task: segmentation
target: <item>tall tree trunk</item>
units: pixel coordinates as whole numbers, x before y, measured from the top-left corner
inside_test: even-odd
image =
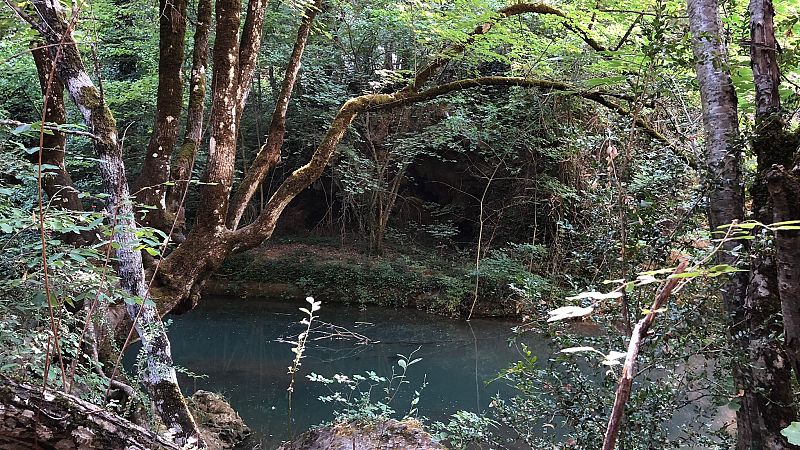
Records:
[[[187,5],[186,0],[159,0],[159,58],[158,71],[159,79],[157,93],[156,108],[153,129],[141,171],[134,184],[136,201],[153,208],[144,217],[144,223],[163,230],[168,230],[174,218],[169,216],[166,201],[167,183],[170,179],[170,159],[176,145],[182,104],[183,83],[182,68],[184,57],[184,43],[186,27],[186,17]]]
[[[187,192],[198,150],[202,139],[206,89],[206,72],[209,49],[209,34],[211,26],[213,8],[211,0],[199,0],[197,8],[197,21],[195,30],[190,83],[189,90],[189,100],[183,141],[172,162],[170,174],[173,185],[168,191],[167,198],[167,204],[168,214],[178,218],[176,240],[183,241],[183,233],[185,229],[185,217],[183,201]]]
[[[95,152],[99,160],[99,168],[104,192],[109,195],[107,209],[110,216],[117,217],[118,231],[114,233],[114,240],[118,245],[116,252],[117,270],[121,286],[126,292],[143,300],[141,305],[129,305],[126,310],[134,323],[145,352],[147,366],[142,381],[153,400],[157,412],[179,445],[205,446],[178,386],[168,339],[161,319],[152,303],[146,301],[148,288],[145,282],[140,250],[135,250],[139,240],[135,237],[136,229],[120,147],[117,138],[116,124],[111,112],[87,73],[60,3],[47,0],[33,0],[37,19],[32,25],[43,34],[52,55],[56,55],[60,46],[60,57],[56,62],[57,73],[78,108],[89,131],[96,137],[93,142]]]
[[[53,167],[43,171],[42,185],[53,206],[73,211],[82,211],[83,207],[70,175],[65,166],[66,134],[55,129],[43,135],[43,145],[41,159],[43,165],[47,165]],[[36,67],[42,95],[46,95],[48,90],[47,85],[49,80],[51,81],[49,90],[50,94],[44,116],[46,123],[65,124],[67,119],[64,101],[64,84],[55,76],[50,80],[50,76],[53,61],[50,52],[38,41],[32,45],[31,51]],[[80,245],[96,241],[96,236],[91,232],[85,232],[80,234],[70,233],[63,236],[65,241],[72,244]],[[30,156],[31,161],[38,162],[39,156],[38,152]]]
[[[796,237],[781,233],[775,240],[775,247],[753,248],[751,258],[751,285],[748,290],[748,308],[750,335],[750,356],[754,366],[751,388],[758,393],[753,396],[764,420],[763,442],[764,448],[776,449],[793,448],[779,432],[798,417],[793,404],[790,363],[797,354],[799,316],[796,304],[788,290],[797,289],[795,281],[790,280],[794,264],[800,264]],[[774,12],[771,0],[751,0],[749,7],[751,35],[751,64],[756,92],[755,130],[752,141],[752,148],[757,157],[757,173],[751,191],[754,217],[763,224],[772,221],[776,214],[781,217],[795,213],[799,208],[781,204],[780,199],[771,200],[768,195],[774,184],[769,182],[771,168],[777,165],[781,167],[790,163],[793,149],[787,149],[779,92],[780,75],[777,63],[773,20]],[[783,343],[773,338],[786,328],[788,339]],[[785,278],[788,274],[790,282],[787,286]],[[783,325],[780,319],[783,311]],[[774,210],[777,204],[780,210]]]
[[[306,8],[297,35],[296,41],[285,72],[282,88],[276,99],[276,104],[272,117],[266,143],[260,148],[251,168],[244,177],[231,202],[231,209],[228,220],[229,228],[236,229],[250,201],[266,175],[279,162],[281,147],[284,140],[286,116],[290,99],[298,76],[304,50],[309,37],[313,22],[322,5],[322,0],[316,0],[314,4]],[[240,112],[244,106],[243,101],[246,97],[246,93],[240,92]]]
[[[794,230],[778,230],[775,236],[775,242],[777,257],[777,272],[785,337],[785,347],[795,378],[800,379],[800,231]],[[793,169],[787,170],[780,166],[773,168],[767,175],[770,197],[773,203],[774,222],[779,222],[800,219],[800,168],[797,164]]]
[[[239,48],[239,64],[240,66],[237,93],[237,117],[240,119],[248,98],[253,77],[257,66],[258,55],[262,40],[263,23],[265,10],[268,5],[268,0],[250,0],[248,3],[246,16]]]
[[[787,132],[779,96],[780,75],[777,59],[777,48],[774,30],[774,8],[771,0],[751,0],[749,6],[751,38],[751,64],[756,92],[756,125],[753,142],[754,150],[758,158],[758,175],[755,185],[765,207],[765,214],[758,218],[763,222],[779,222],[800,219],[800,207],[797,195],[800,191],[799,168],[790,169],[797,144]],[[775,235],[777,288],[780,294],[786,352],[796,377],[800,381],[800,234],[795,230],[778,230]]]
[[[785,400],[791,399],[791,392],[782,358],[782,351],[771,336],[774,326],[773,313],[777,298],[769,259],[756,254],[749,273],[736,273],[722,290],[722,296],[729,322],[729,335],[735,356],[732,369],[737,390],[742,392],[742,406],[737,412],[737,449],[778,449],[789,448],[780,431],[794,415]],[[744,216],[743,190],[740,163],[743,143],[739,135],[736,96],[728,70],[726,49],[716,0],[688,0],[688,11],[706,134],[706,158],[709,195],[709,220],[712,230],[716,231],[719,226],[742,220]],[[738,259],[732,252],[741,242],[727,242],[717,257],[719,263],[736,265]]]
[[[239,35],[241,0],[217,0],[216,5],[216,33],[213,51],[212,106],[214,113],[211,118],[208,160],[204,174],[201,192],[202,201],[198,207],[196,223],[186,240],[194,238],[201,241],[218,238],[225,230],[227,211],[236,158],[238,73],[239,69]]]

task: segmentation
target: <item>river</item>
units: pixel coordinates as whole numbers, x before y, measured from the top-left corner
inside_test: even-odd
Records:
[[[413,391],[422,388],[418,406],[419,415],[431,420],[445,420],[457,410],[486,411],[492,395],[509,389],[500,382],[485,384],[510,363],[519,359],[517,348],[509,343],[515,323],[502,320],[474,319],[470,321],[451,319],[414,310],[323,304],[315,324],[328,323],[358,334],[360,339],[343,338],[341,330],[323,326],[311,335],[310,341],[296,379],[292,404],[292,434],[333,419],[333,404],[320,402],[317,397],[331,393],[322,383],[312,383],[305,376],[312,372],[331,379],[335,374],[350,375],[373,371],[379,376],[390,378],[393,370],[399,374],[398,353],[422,359],[408,368],[408,383],[401,388],[391,405],[401,415],[409,410]],[[187,394],[202,389],[222,393],[255,432],[253,442],[264,448],[274,448],[288,436],[287,390],[290,380],[287,370],[294,357],[289,342],[304,328],[298,323],[305,315],[297,309],[307,304],[276,299],[205,297],[197,308],[184,316],[173,317],[169,329],[176,364],[203,377],[197,378],[180,375],[181,386]],[[545,359],[553,351],[544,339],[526,335],[525,341],[538,356]],[[324,332],[339,333],[338,338],[323,338]],[[372,398],[380,401],[384,394],[376,389]]]

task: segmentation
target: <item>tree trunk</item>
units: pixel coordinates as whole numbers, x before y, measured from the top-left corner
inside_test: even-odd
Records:
[[[170,159],[176,145],[181,112],[183,87],[182,66],[184,59],[184,45],[187,5],[186,0],[159,0],[159,58],[158,71],[159,79],[157,93],[156,108],[153,129],[141,171],[134,184],[134,192],[137,202],[153,207],[144,217],[144,223],[168,232],[174,220],[166,206],[167,183],[170,179]]]
[[[239,57],[239,35],[241,0],[217,0],[215,9],[216,15],[216,33],[213,51],[212,106],[214,113],[211,118],[208,159],[200,192],[202,200],[199,204],[195,226],[186,238],[215,239],[225,230],[228,203],[233,179],[236,151],[237,123],[237,100]]]
[[[756,91],[756,126],[753,142],[754,149],[758,158],[758,177],[755,184],[765,208],[765,214],[758,220],[779,222],[800,219],[800,208],[797,203],[798,188],[797,167],[790,171],[783,168],[790,167],[797,145],[785,130],[785,121],[782,114],[779,94],[780,74],[777,62],[777,47],[774,32],[774,10],[771,0],[751,0],[749,5],[751,38],[751,63]],[[775,233],[777,290],[780,294],[786,352],[796,377],[800,381],[800,233],[794,230],[780,230]]]
[[[211,0],[199,0],[197,8],[197,21],[195,30],[190,83],[189,90],[189,99],[183,143],[177,151],[172,163],[170,176],[174,184],[167,194],[167,204],[168,214],[177,217],[176,229],[173,233],[179,235],[174,237],[176,241],[182,242],[185,229],[185,217],[183,203],[187,192],[198,150],[202,139],[206,89],[206,72],[209,49],[209,34],[211,26],[213,9]]]
[[[154,402],[154,406],[165,425],[180,445],[204,445],[196,425],[180,392],[172,360],[169,342],[159,315],[152,303],[145,301],[148,295],[140,251],[135,249],[138,243],[135,233],[136,229],[120,147],[117,140],[116,124],[111,112],[87,73],[60,3],[47,0],[35,0],[33,4],[41,21],[33,24],[44,36],[54,56],[59,45],[61,57],[56,61],[58,75],[81,113],[89,131],[96,136],[93,142],[95,152],[99,160],[99,168],[104,192],[109,195],[108,212],[110,217],[115,217],[118,229],[114,234],[114,240],[118,245],[116,252],[117,270],[122,288],[128,293],[141,299],[142,305],[127,305],[127,311],[135,325],[146,355],[147,365],[143,378],[143,382]]]
[[[794,416],[786,401],[792,399],[781,346],[771,338],[775,324],[773,312],[778,304],[771,261],[757,250],[751,263],[750,277],[744,272],[735,274],[722,290],[722,296],[729,322],[729,336],[734,354],[733,373],[736,390],[742,392],[742,406],[737,412],[737,449],[777,449],[790,448],[780,432]],[[744,215],[742,180],[740,168],[743,143],[739,135],[736,96],[727,66],[727,51],[722,34],[717,2],[713,0],[688,0],[688,12],[706,134],[706,157],[709,185],[709,219],[712,231],[718,231],[719,226],[742,220]],[[737,265],[737,258],[732,252],[742,241],[727,242],[716,258],[719,263]]]
[[[42,185],[52,205],[56,207],[72,211],[82,211],[83,207],[70,175],[65,166],[66,134],[55,129],[48,133],[44,133],[41,163],[55,168],[43,170]],[[44,115],[46,123],[65,124],[67,119],[63,95],[64,91],[64,84],[55,76],[51,79],[47,109]],[[37,41],[33,44],[31,51],[37,70],[38,77],[42,94],[46,95],[48,90],[47,86],[53,64],[51,55],[47,48],[43,47],[41,42]],[[81,245],[98,240],[93,232],[84,232],[80,234],[70,233],[63,236],[66,242],[76,245]],[[31,161],[38,163],[39,157],[38,151],[29,157]]]
[[[243,28],[242,36],[239,47],[239,70],[237,98],[237,117],[240,119],[248,98],[252,82],[257,65],[258,55],[262,40],[263,23],[265,10],[268,5],[268,0],[249,0],[247,8],[247,12]]]
[[[0,448],[27,449],[51,448],[56,449],[115,449],[146,450],[179,449],[180,447],[160,436],[144,429],[111,412],[73,396],[60,392],[42,391],[41,386],[34,386],[4,377],[0,377]]]
[[[800,231],[794,230],[778,230],[775,236],[775,244],[777,252],[778,278],[778,287],[780,292],[785,338],[785,346],[795,377],[800,379]],[[788,171],[779,165],[768,173],[769,191],[773,205],[774,221],[779,222],[800,219],[800,205],[798,201],[800,197],[800,167],[795,167],[792,171]]]

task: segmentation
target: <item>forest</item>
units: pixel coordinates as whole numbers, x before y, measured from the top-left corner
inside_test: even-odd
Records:
[[[755,450],[800,449],[800,2],[763,0],[272,0],[3,0],[0,32],[0,447],[12,449],[584,449],[621,450],[679,448]]]

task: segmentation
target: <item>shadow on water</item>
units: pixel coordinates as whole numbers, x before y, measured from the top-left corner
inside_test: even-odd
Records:
[[[397,371],[398,354],[407,355],[416,350],[415,356],[423,360],[409,368],[408,381],[391,406],[401,415],[409,410],[411,394],[427,381],[418,406],[420,415],[432,420],[444,420],[457,410],[480,412],[486,410],[491,396],[509,389],[499,383],[484,384],[510,363],[520,358],[515,346],[509,346],[512,322],[497,320],[454,320],[414,310],[323,304],[318,319],[358,333],[375,342],[366,345],[353,340],[327,339],[310,343],[295,384],[292,429],[297,433],[333,418],[333,406],[320,402],[317,397],[330,393],[325,386],[307,381],[306,375],[313,372],[329,378],[336,374],[362,374],[366,371],[375,371],[379,376],[390,377],[393,369]],[[280,338],[290,340],[302,330],[298,322],[304,317],[297,307],[308,305],[283,300],[206,297],[198,308],[185,316],[175,317],[169,329],[176,364],[205,377],[194,379],[181,374],[181,384],[186,394],[203,389],[222,393],[256,433],[256,442],[261,442],[261,448],[274,448],[287,437],[287,369],[293,358],[290,344],[279,342]],[[546,340],[527,335],[524,340],[536,354],[545,359],[552,351]]]

